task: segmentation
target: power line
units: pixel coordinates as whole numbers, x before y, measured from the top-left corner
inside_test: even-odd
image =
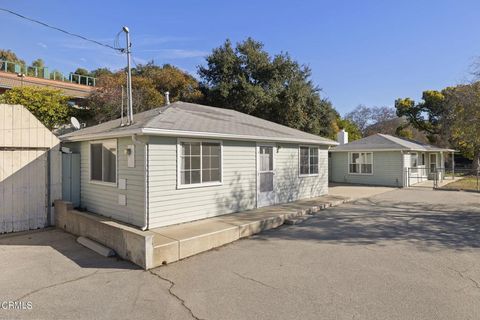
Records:
[[[64,33],[71,36],[79,38],[86,41],[94,43],[98,45],[106,47],[117,51],[124,52],[124,49],[105,44],[95,40],[90,39],[80,35],[76,34],[70,32],[54,26],[52,26],[48,24],[35,19],[30,18],[16,12],[3,8],[0,7],[0,11],[4,11],[5,12],[16,16],[34,23],[36,23],[48,28]]]

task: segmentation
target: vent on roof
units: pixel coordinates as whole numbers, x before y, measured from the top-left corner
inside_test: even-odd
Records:
[[[165,94],[165,99],[166,105],[169,105],[170,104],[169,95],[169,91],[166,91]]]

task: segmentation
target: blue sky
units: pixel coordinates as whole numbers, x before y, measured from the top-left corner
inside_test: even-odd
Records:
[[[480,1],[367,1],[297,1],[269,0],[215,1],[211,0],[193,1],[106,1],[57,1],[0,0],[0,6],[112,45],[114,37],[124,24],[131,28],[134,58],[138,64],[153,59],[157,64],[170,63],[195,74],[197,65],[204,63],[204,56],[228,38],[235,42],[250,36],[263,42],[270,53],[287,52],[295,59],[311,67],[314,81],[323,90],[322,95],[330,100],[341,115],[360,104],[372,106],[392,106],[397,97],[419,98],[423,90],[438,89],[470,80],[471,65],[480,54],[480,18]],[[51,69],[56,68],[66,72],[81,67],[92,69],[105,66],[114,69],[124,67],[125,59],[111,50],[77,39],[0,12],[1,48],[11,49],[28,62],[40,56]]]

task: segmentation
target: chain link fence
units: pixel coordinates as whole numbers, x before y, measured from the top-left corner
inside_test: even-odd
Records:
[[[434,176],[434,188],[437,189],[450,190],[467,191],[476,192],[480,192],[480,169],[466,168],[460,169],[438,169],[441,173]]]

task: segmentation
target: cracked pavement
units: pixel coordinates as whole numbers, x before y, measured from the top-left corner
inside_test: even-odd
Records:
[[[424,190],[397,190],[326,210],[298,225],[284,226],[172,264],[145,272],[124,261],[102,257],[77,244],[74,237],[57,230],[0,239],[0,276],[1,300],[20,299],[33,302],[33,310],[8,312],[0,309],[0,319],[262,319],[480,319],[480,195],[469,193]]]

